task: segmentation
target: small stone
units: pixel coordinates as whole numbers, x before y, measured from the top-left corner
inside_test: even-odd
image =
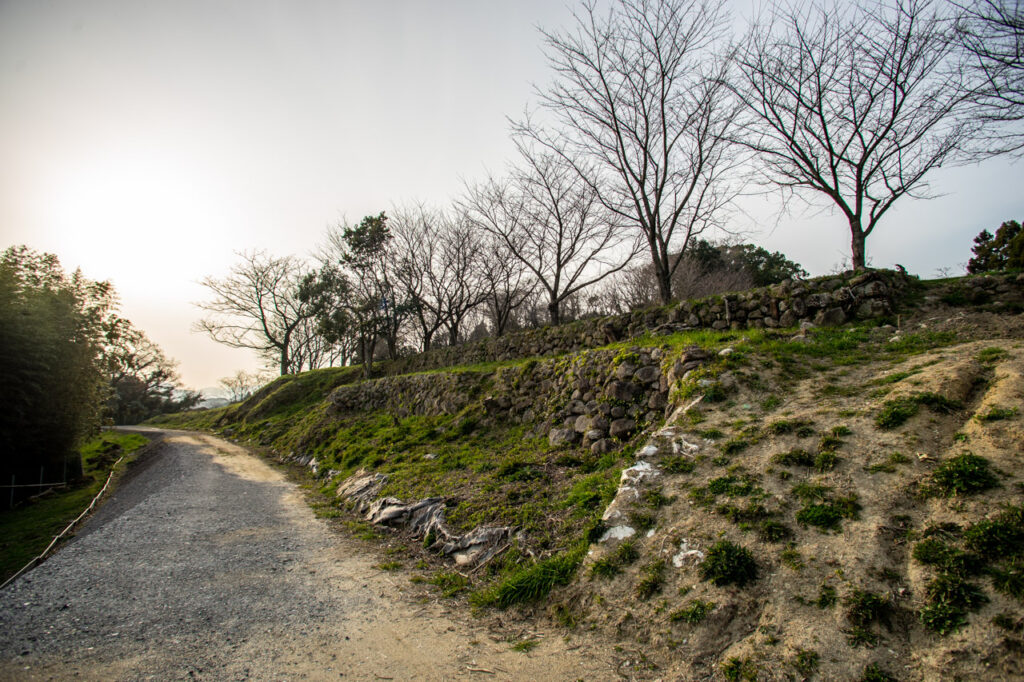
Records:
[[[625,408],[618,405],[616,405],[611,408],[610,412],[610,416],[614,419],[621,418],[625,416],[626,412]]]
[[[597,455],[602,455],[610,452],[615,449],[615,444],[611,439],[607,438],[602,438],[604,439],[598,440],[591,445],[591,453]]]
[[[734,349],[730,347],[727,347],[718,352],[718,356],[724,357],[730,355],[734,352]]]

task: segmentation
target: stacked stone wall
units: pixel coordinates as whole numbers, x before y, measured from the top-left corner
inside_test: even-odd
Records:
[[[806,322],[821,325],[837,325],[855,319],[872,319],[892,314],[912,280],[905,275],[889,271],[872,271],[864,273],[851,273],[802,281],[788,281],[767,287],[682,302],[620,315],[585,319],[559,326],[527,330],[471,343],[437,349],[389,362],[389,374],[401,374],[438,368],[574,352],[649,334],[665,334],[692,329],[707,328],[720,330],[731,329],[791,327]]]

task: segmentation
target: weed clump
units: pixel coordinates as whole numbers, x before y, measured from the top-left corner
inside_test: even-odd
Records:
[[[781,522],[771,519],[764,519],[757,525],[757,535],[762,541],[774,543],[782,542],[792,536],[792,532],[790,528]]]
[[[972,575],[978,573],[983,565],[982,559],[976,555],[956,548],[936,538],[926,538],[915,545],[912,551],[912,557],[922,564],[932,566],[942,571],[959,575]]]
[[[620,573],[623,567],[634,563],[639,557],[639,551],[635,540],[629,539],[622,542],[611,554],[595,561],[591,568],[591,575],[598,577],[609,579]]]
[[[442,596],[446,598],[452,597],[468,588],[469,584],[469,580],[460,574],[453,572],[439,572],[427,581],[433,585],[439,588]]]
[[[876,663],[871,663],[866,667],[862,676],[860,682],[897,682],[897,679]]]
[[[917,414],[920,405],[925,405],[934,412],[945,413],[949,414],[961,408],[962,404],[958,401],[949,399],[939,394],[928,392],[909,396],[905,396],[886,401],[877,415],[875,421],[876,426],[881,429],[890,429],[898,427]]]
[[[881,429],[891,429],[900,426],[916,414],[919,408],[918,404],[911,398],[902,397],[886,401],[883,405],[875,420],[876,426]]]
[[[796,521],[802,525],[814,526],[824,530],[839,530],[841,521],[845,519],[853,519],[857,518],[860,507],[855,495],[851,495],[846,497],[834,499],[827,499],[821,502],[809,502],[796,513]]]
[[[707,555],[700,568],[703,579],[708,581],[717,586],[733,584],[741,587],[757,579],[758,567],[752,554],[748,549],[726,540],[718,542],[709,549]]]
[[[728,682],[753,681],[757,679],[758,670],[756,665],[750,658],[745,658],[731,657],[725,662],[721,664],[721,670],[723,675]]]
[[[644,566],[642,570],[642,576],[636,587],[636,593],[638,598],[646,600],[661,590],[664,580],[665,562],[662,560],[657,560]]]
[[[814,650],[799,649],[791,664],[800,674],[806,677],[810,677],[818,667],[820,655]]]
[[[873,646],[877,643],[878,635],[869,629],[872,624],[880,622],[888,628],[892,609],[892,603],[888,598],[860,589],[856,589],[844,598],[843,604],[846,608],[845,615],[851,626],[847,632],[848,640],[853,647],[862,645]]]
[[[1004,420],[1013,418],[1018,412],[1018,407],[1004,408],[996,406],[992,406],[986,413],[979,413],[976,417],[977,421],[984,423],[988,422]]]
[[[815,463],[815,455],[805,450],[799,448],[783,453],[778,453],[772,456],[771,461],[784,466],[791,466],[812,467]]]
[[[964,531],[964,540],[967,548],[982,556],[995,560],[1024,554],[1024,505],[1007,508],[993,519],[984,519],[972,525]]]
[[[684,474],[691,473],[696,467],[695,461],[689,458],[682,456],[674,456],[663,460],[661,465],[663,470],[667,473],[674,474]]]
[[[1009,562],[1004,566],[990,569],[993,585],[996,590],[1022,601],[1024,601],[1024,560],[1018,558]]]
[[[988,460],[982,457],[968,453],[963,453],[943,463],[933,472],[932,480],[939,492],[946,496],[953,496],[959,494],[971,494],[992,488],[998,485],[998,480],[990,468]]]
[[[694,625],[703,621],[706,617],[715,607],[716,603],[697,599],[692,601],[686,606],[670,614],[669,619],[672,622],[684,622],[688,624]]]
[[[534,601],[547,595],[554,586],[568,584],[584,557],[586,546],[581,544],[575,548],[540,561],[533,565],[516,571],[488,590],[473,595],[471,602],[476,606],[496,606],[500,608],[506,608],[514,604]]]

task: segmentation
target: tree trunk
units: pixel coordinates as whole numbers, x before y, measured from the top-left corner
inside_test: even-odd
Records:
[[[548,309],[550,322],[552,326],[556,326],[560,324],[561,318],[559,301],[556,299],[551,299],[547,307]]]
[[[283,376],[289,374],[290,359],[287,345],[281,348],[280,363],[280,375]]]
[[[362,356],[363,374],[364,379],[370,379],[372,376],[372,369],[375,340],[375,335],[362,335],[360,339],[361,352]]]
[[[865,253],[865,246],[866,238],[861,228],[860,220],[858,218],[850,219],[851,239],[851,256],[852,266],[854,270],[862,270],[866,269]]]
[[[428,331],[424,326],[423,330],[423,352],[426,352],[430,350],[432,341],[433,331]]]

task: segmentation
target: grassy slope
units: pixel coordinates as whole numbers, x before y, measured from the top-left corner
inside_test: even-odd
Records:
[[[109,431],[85,444],[81,449],[83,461],[84,479],[80,484],[64,491],[57,489],[34,501],[27,502],[11,510],[0,511],[0,582],[14,574],[46,548],[53,538],[83,511],[102,487],[117,457],[134,452],[149,441],[142,436]],[[115,444],[121,448],[116,455],[110,456],[110,444]]]
[[[612,455],[598,458],[578,449],[554,450],[521,425],[489,421],[476,405],[457,415],[395,419],[383,412],[329,417],[322,401],[335,386],[358,379],[352,370],[325,370],[283,379],[243,405],[169,418],[164,424],[216,430],[287,453],[315,453],[321,477],[331,469],[344,476],[363,466],[390,474],[387,493],[405,499],[441,495],[450,501],[449,519],[462,530],[483,523],[509,523],[524,530],[521,543],[472,577],[459,576],[408,541],[387,568],[417,557],[415,580],[434,582],[445,596],[473,588],[477,604],[507,605],[536,598],[569,581],[583,562],[586,568],[574,585],[557,590],[546,606],[562,623],[609,631],[644,645],[643,665],[676,666],[681,657],[731,679],[851,674],[874,666],[898,672],[884,652],[914,659],[907,677],[943,669],[966,646],[966,675],[1005,662],[1005,647],[1012,647],[1023,620],[1019,597],[1005,594],[1022,580],[1013,558],[980,562],[972,575],[943,589],[979,584],[986,602],[939,593],[934,581],[950,573],[911,556],[915,544],[945,527],[944,546],[966,552],[965,536],[985,515],[998,516],[1003,504],[1021,505],[1020,463],[1008,455],[1019,436],[1021,392],[998,381],[1020,357],[1019,341],[962,345],[991,334],[1020,339],[1020,330],[993,313],[952,324],[933,324],[899,335],[871,324],[815,331],[799,340],[792,331],[698,332],[635,340],[610,346],[657,345],[676,351],[690,344],[734,351],[673,388],[677,403],[703,392],[710,397],[678,426],[703,449],[693,462],[676,461],[662,489],[637,502],[636,521],[655,527],[651,538],[584,560],[586,543],[643,436]],[[683,538],[706,550],[721,538],[750,549],[760,576],[746,587],[712,584],[696,565],[677,572],[668,561]],[[970,449],[984,458],[998,486],[949,496],[935,481],[937,467]],[[891,400],[917,407],[904,424],[879,427]],[[330,505],[331,483],[317,506],[325,516],[345,514]],[[448,369],[487,373],[521,361]],[[984,420],[995,406],[1004,419]],[[948,405],[927,395],[953,396]],[[1002,397],[984,391],[999,384]],[[953,361],[963,355],[967,369]],[[997,643],[985,650],[985,637]]]

